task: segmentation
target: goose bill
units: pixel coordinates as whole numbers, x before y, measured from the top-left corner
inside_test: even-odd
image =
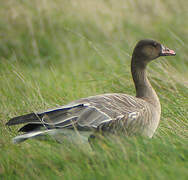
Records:
[[[175,51],[172,50],[166,47],[165,48],[162,44],[161,49],[160,57],[161,56],[175,56],[176,55]]]

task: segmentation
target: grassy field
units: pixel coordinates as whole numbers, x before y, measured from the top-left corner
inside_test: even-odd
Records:
[[[188,14],[187,10],[188,0],[158,0],[154,1],[142,0],[127,1],[121,0],[63,0],[21,1],[10,0],[1,2],[0,11],[0,144],[0,179],[63,179],[70,180],[84,179],[93,180],[108,179],[117,180],[130,179],[180,179],[188,179],[188,35]],[[177,56],[173,57],[160,58],[149,65],[148,72],[152,84],[159,96],[162,107],[162,116],[159,128],[152,139],[137,138],[114,137],[101,140],[102,145],[96,146],[95,152],[91,152],[87,147],[79,147],[70,143],[65,139],[63,143],[59,144],[54,141],[45,141],[29,140],[21,144],[16,145],[11,143],[11,139],[17,134],[18,127],[9,128],[4,125],[11,117],[34,111],[34,112],[65,104],[76,99],[92,95],[110,92],[119,92],[134,95],[135,91],[130,73],[130,59],[132,51],[137,41],[145,38],[149,38],[157,40],[177,52]]]

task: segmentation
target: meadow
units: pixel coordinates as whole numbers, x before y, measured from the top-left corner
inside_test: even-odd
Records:
[[[125,0],[61,0],[21,1],[10,0],[1,2],[0,11],[0,179],[64,179],[69,180],[86,179],[90,180],[115,179],[119,180],[126,179],[172,179],[188,179],[188,35],[188,20],[188,0],[159,0],[153,1]],[[177,55],[173,57],[162,57],[148,65],[149,78],[160,99],[162,110],[161,122],[157,131],[152,139],[140,137],[127,138],[122,136],[103,139],[101,144],[97,145],[94,153],[83,147],[79,147],[64,139],[62,145],[52,140],[47,141],[29,140],[20,144],[13,144],[12,139],[17,133],[19,126],[13,127],[8,127],[4,125],[10,118],[34,111],[35,112],[65,104],[76,99],[93,95],[111,92],[116,92],[134,95],[135,91],[130,72],[130,60],[133,48],[138,40],[147,38],[156,40],[176,51]]]

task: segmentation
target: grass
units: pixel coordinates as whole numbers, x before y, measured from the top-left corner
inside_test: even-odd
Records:
[[[188,3],[186,0],[148,1],[98,0],[78,1],[69,0],[17,1],[12,0],[1,2],[0,13],[0,130],[0,179],[98,179],[188,179],[188,100],[187,96],[188,92],[188,36],[187,7]],[[64,104],[76,99],[92,95],[110,92],[121,92],[134,95],[135,91],[130,74],[130,58],[133,48],[137,41],[146,38],[156,39],[177,52],[177,56],[173,57],[161,58],[149,65],[148,70],[151,82],[158,94],[162,105],[162,116],[160,125],[153,139],[137,138],[114,137],[102,140],[102,145],[97,146],[95,152],[90,152],[86,147],[78,147],[65,139],[63,143],[59,144],[53,141],[42,141],[30,140],[18,145],[11,144],[11,140],[17,133],[18,127],[9,128],[4,125],[9,118],[29,112],[41,110]]]

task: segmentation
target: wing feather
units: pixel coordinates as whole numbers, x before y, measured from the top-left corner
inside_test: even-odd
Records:
[[[104,95],[92,96],[88,98],[84,98],[73,102],[65,106],[37,113],[32,113],[25,115],[13,118],[6,125],[12,125],[25,123],[23,124],[27,124],[19,130],[25,132],[29,132],[43,128],[49,129],[60,128],[73,128],[75,127],[79,129],[89,130],[92,128],[98,129],[100,126],[103,130],[110,129],[122,129],[127,130],[132,128],[135,132],[138,127],[143,125],[143,116],[147,117],[146,110],[146,106],[143,100],[139,99],[135,97],[124,94],[105,94]]]

